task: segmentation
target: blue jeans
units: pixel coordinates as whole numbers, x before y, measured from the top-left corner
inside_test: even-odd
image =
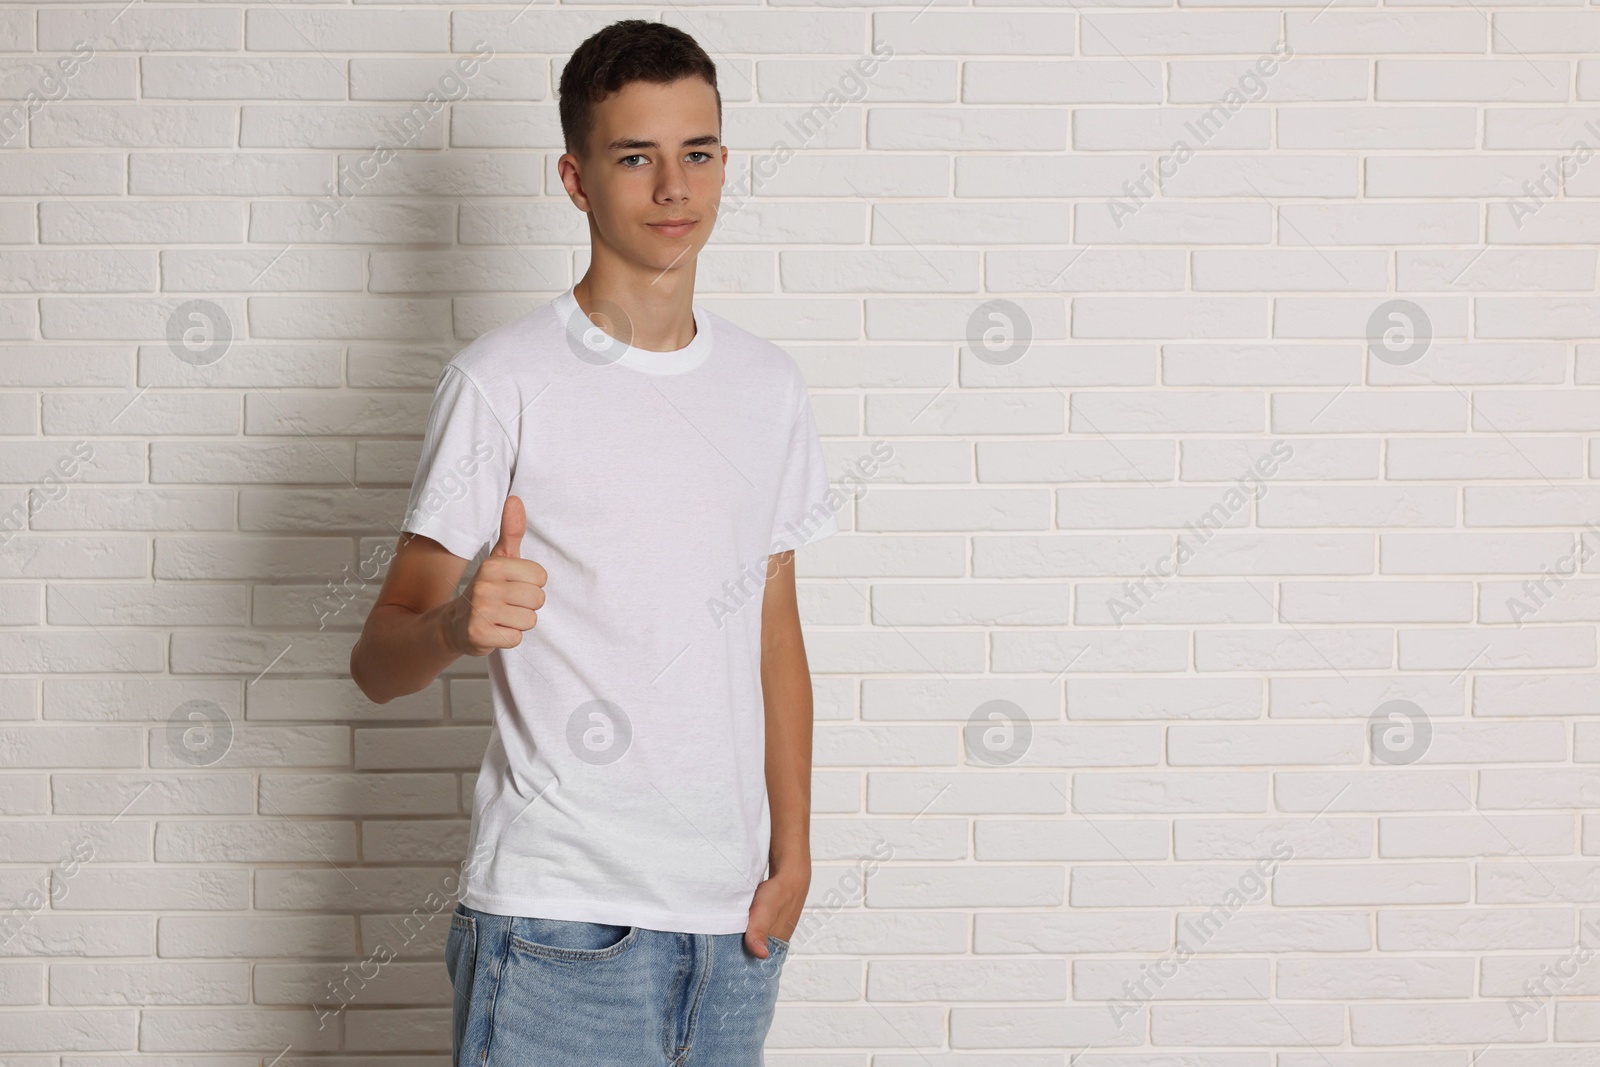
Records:
[[[452,1017],[452,1067],[761,1067],[763,1045],[772,1022],[782,966],[790,943],[768,936],[769,958],[758,959],[743,946],[744,933],[713,935],[661,931],[637,927],[484,913],[457,903],[446,942],[446,967],[454,989]]]

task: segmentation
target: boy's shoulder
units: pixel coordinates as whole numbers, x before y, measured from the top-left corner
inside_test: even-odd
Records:
[[[799,367],[784,348],[700,304],[702,311],[712,326],[716,346],[737,356],[747,368],[785,374],[799,375]]]
[[[518,369],[526,370],[529,364],[549,355],[555,347],[562,344],[565,335],[558,322],[552,300],[483,332],[469,342],[449,360],[448,364],[483,386],[491,386],[509,379]]]
[[[807,383],[799,364],[785,348],[708,309],[703,309],[714,332],[714,342],[723,357],[716,362],[725,374],[737,375],[749,384],[762,383],[769,391],[782,395],[788,411],[798,411],[799,399],[807,393]]]

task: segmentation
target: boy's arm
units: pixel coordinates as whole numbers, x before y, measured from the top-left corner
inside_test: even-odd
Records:
[[[809,824],[811,789],[813,709],[811,681],[798,612],[793,550],[769,556],[762,611],[761,640],[761,673],[766,729],[765,773],[771,821],[770,877],[758,887],[746,940],[753,954],[764,959],[767,953],[765,934],[791,939],[803,909],[811,878]]]
[[[461,597],[455,591],[469,561],[452,554],[434,538],[402,532],[380,592],[349,657],[352,680],[369,699],[378,704],[425,688],[460,655],[483,656],[497,648],[515,647],[536,623],[538,609],[544,606],[545,569],[535,561],[521,559],[519,547],[527,524],[522,500],[513,496],[503,506],[500,537]]]
[[[456,598],[456,587],[469,562],[450,553],[437,540],[410,533],[401,534],[376,601],[350,654],[350,677],[368,698],[378,704],[425,688],[461,654],[448,650],[445,641],[445,617]]]

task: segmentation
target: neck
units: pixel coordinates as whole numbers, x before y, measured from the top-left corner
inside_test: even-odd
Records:
[[[583,312],[591,321],[633,346],[654,351],[674,351],[689,345],[697,333],[693,314],[694,272],[692,261],[687,269],[636,277],[607,274],[599,275],[592,268],[573,288],[573,294]]]

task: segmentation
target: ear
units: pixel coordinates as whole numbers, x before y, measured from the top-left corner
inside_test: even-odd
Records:
[[[574,153],[566,152],[558,160],[558,172],[563,185],[574,205],[586,214],[591,211],[591,206],[583,186],[581,167],[578,157]]]

